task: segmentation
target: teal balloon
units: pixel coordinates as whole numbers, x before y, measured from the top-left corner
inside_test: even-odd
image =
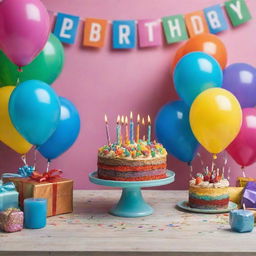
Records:
[[[39,80],[51,84],[55,81],[62,71],[65,57],[64,56],[64,50],[62,44],[59,40],[54,34],[50,34],[49,38],[40,54],[29,64],[23,67],[22,68],[22,72],[18,72],[18,67],[12,62],[8,58],[1,50],[0,53],[0,87],[8,85],[16,85],[19,77],[19,82],[23,82],[29,80]]]
[[[10,98],[9,103],[9,114],[12,122],[15,127],[18,131],[26,140],[32,144],[37,146],[41,145],[46,142],[56,129],[60,118],[60,105],[59,98],[56,94],[54,90],[47,84],[41,81],[37,80],[29,80],[18,85],[13,91]]]
[[[38,147],[38,150],[46,159],[51,160],[58,157],[70,148],[76,140],[79,134],[80,128],[80,120],[79,113],[74,104],[67,99],[63,97],[59,97],[61,109],[60,118],[58,125],[55,131],[49,139],[45,143]]]
[[[155,120],[155,128],[157,140],[166,148],[167,152],[171,154],[178,159],[184,162],[190,163],[194,158],[199,146],[199,144],[194,136],[190,127],[189,118],[189,108],[182,100],[170,102],[163,106],[158,113]]]
[[[184,56],[177,64],[174,71],[173,76],[174,85],[177,92],[181,99],[183,99],[186,104],[190,106],[196,97],[202,92],[210,88],[217,87],[221,87],[223,80],[223,73],[221,68],[218,62],[211,56],[203,52],[193,52]]]

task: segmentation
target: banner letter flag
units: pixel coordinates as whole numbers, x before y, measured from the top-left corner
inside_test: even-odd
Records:
[[[233,26],[238,26],[250,20],[251,19],[251,15],[245,1],[243,0],[232,0],[225,2],[225,7],[228,15],[230,19]]]
[[[79,18],[80,17],[62,13],[58,13],[56,19],[56,24],[54,30],[54,34],[58,37],[60,41],[69,44],[74,44],[78,26],[79,22]]]
[[[196,35],[204,33],[208,33],[209,31],[208,27],[207,22],[204,16],[204,12],[202,11],[199,11],[191,13],[185,15],[185,20],[187,27],[190,38]]]
[[[216,34],[222,31],[227,30],[228,27],[226,19],[225,19],[223,10],[220,5],[216,5],[204,9],[204,13],[207,21],[210,32],[210,33],[215,34]]]
[[[86,46],[96,47],[100,48],[104,46],[105,42],[105,38],[107,27],[107,20],[102,19],[88,18],[86,20],[85,18],[84,34],[83,41],[83,45]]]
[[[139,46],[142,47],[150,47],[157,46],[161,45],[161,25],[159,20],[148,19],[146,20],[139,20],[138,23],[138,28],[139,42]]]
[[[184,20],[182,15],[175,15],[173,16],[163,17],[162,20],[164,31],[167,43],[169,44],[182,41],[188,39],[187,31],[186,28]]]
[[[136,42],[136,28],[135,21],[133,20],[116,20],[112,22],[113,40],[113,48],[116,49],[130,49],[135,48]]]

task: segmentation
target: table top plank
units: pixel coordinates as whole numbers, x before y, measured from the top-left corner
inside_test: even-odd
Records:
[[[170,252],[176,253],[174,255],[195,253],[203,255],[237,255],[238,251],[249,254],[256,252],[256,232],[242,234],[231,232],[228,223],[228,214],[201,214],[184,212],[175,208],[176,202],[188,198],[187,191],[171,191],[147,190],[143,191],[145,200],[152,205],[155,210],[154,214],[150,216],[138,218],[124,218],[112,216],[106,212],[115,204],[120,196],[121,190],[79,191],[74,191],[74,213],[68,214],[48,218],[48,224],[46,228],[38,230],[33,230],[25,229],[20,232],[10,234],[6,233],[0,233],[0,255],[9,255],[5,253],[14,251],[16,256],[20,252],[57,252],[93,252],[97,255],[104,255],[105,252],[128,252],[126,253],[144,252],[159,253],[160,256]]]

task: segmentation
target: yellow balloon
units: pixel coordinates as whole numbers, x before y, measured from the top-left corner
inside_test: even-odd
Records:
[[[242,111],[239,103],[235,96],[227,90],[220,88],[212,88],[203,92],[196,98],[192,104],[190,111],[190,122],[191,128],[195,136],[202,146],[203,145],[210,153],[216,154],[224,150],[233,140],[239,132],[242,122]]]
[[[18,132],[13,125],[10,119],[8,109],[8,105],[10,96],[15,87],[13,86],[6,86],[1,88],[0,89],[0,140],[5,144],[15,151],[20,154],[24,154],[28,152],[31,149],[32,145],[25,140]]]

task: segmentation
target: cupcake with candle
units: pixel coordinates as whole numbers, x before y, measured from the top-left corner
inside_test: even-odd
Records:
[[[205,174],[197,173],[196,177],[192,178],[189,183],[189,206],[193,208],[206,209],[224,209],[228,207],[229,199],[229,193],[228,189],[229,185],[229,180],[225,179],[223,173],[221,176],[219,173],[219,169],[211,171],[206,170]]]
[[[108,144],[98,149],[98,177],[102,179],[125,181],[142,181],[166,178],[166,163],[167,153],[163,146],[155,141],[151,141],[151,123],[150,118],[148,115],[147,135],[140,135],[140,116],[138,115],[137,119],[136,134],[134,134],[134,125],[132,113],[130,114],[130,123],[129,125],[130,131],[128,131],[128,117],[122,118],[118,115],[116,130],[116,142],[111,143],[109,135],[108,122],[105,117]]]

